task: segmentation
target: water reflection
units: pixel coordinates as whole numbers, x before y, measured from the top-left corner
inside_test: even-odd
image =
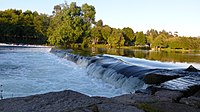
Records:
[[[143,58],[149,60],[156,60],[164,62],[178,62],[195,63],[200,63],[200,52],[196,52],[182,51],[159,51],[143,50],[127,49],[123,49],[105,48],[98,48],[92,47],[94,48],[80,49],[74,49],[74,53],[86,56],[89,55],[106,54],[117,55],[131,57],[139,58]]]

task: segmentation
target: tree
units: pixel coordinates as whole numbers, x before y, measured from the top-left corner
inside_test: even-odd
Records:
[[[91,27],[95,20],[95,14],[96,12],[94,6],[86,4],[83,4],[82,7],[77,6],[76,3],[77,2],[73,2],[69,5],[66,3],[65,3],[59,6],[61,6],[61,11],[57,12],[55,16],[53,16],[51,22],[50,26],[48,30],[49,42],[54,45],[58,45],[67,46],[71,44],[80,43],[82,43],[84,39],[84,38],[88,38],[91,32]]]
[[[147,42],[147,44],[149,44],[150,48],[154,40],[158,35],[158,31],[153,29],[149,30],[146,32]]]
[[[168,37],[164,34],[159,34],[157,38],[156,36],[156,38],[152,44],[152,48],[153,47],[157,48],[155,49],[159,48],[163,48],[167,47],[167,41]]]
[[[106,43],[108,40],[108,39],[110,36],[112,32],[112,28],[110,26],[106,25],[102,27],[104,28],[101,29],[101,33],[103,38],[105,41]]]
[[[176,37],[178,37],[178,32],[176,30],[174,33],[175,38]]]
[[[86,3],[84,4],[83,4],[81,8],[82,8],[84,20],[90,23],[94,23],[95,21],[95,13],[96,15],[95,7],[91,5],[89,5]]]
[[[128,45],[132,44],[131,43],[131,41],[132,43],[135,38],[134,32],[130,27],[126,27],[122,29],[125,40],[125,43]]]
[[[47,35],[47,31],[49,24],[50,19],[49,18],[46,14],[43,14],[39,15],[35,15],[34,20],[33,18],[33,23],[35,27],[35,31],[37,32],[35,36],[38,37],[45,37],[46,39]]]
[[[169,37],[170,34],[168,34],[170,33],[164,30],[160,31],[159,32],[160,36],[162,34],[168,37]]]
[[[60,34],[61,27],[60,27],[62,24],[62,20],[63,22],[62,17],[62,12],[57,12],[55,16],[51,16],[50,22],[47,32],[48,38],[48,42],[52,45],[58,45],[62,44],[62,38]]]
[[[119,29],[113,28],[111,35],[108,37],[108,43],[110,47],[114,47],[119,46],[117,47],[123,46],[125,41],[123,35],[123,34],[121,30],[122,29]]]
[[[168,42],[167,44],[169,48],[174,49],[188,49],[189,48],[189,44],[187,40],[187,38],[181,37],[176,37],[168,39],[167,43]]]
[[[92,43],[93,45],[97,43],[98,43],[98,42],[102,37],[101,31],[101,27],[100,26],[96,26],[92,28],[91,31],[91,37]]]
[[[2,11],[0,11],[1,15],[0,13],[0,42],[13,43],[33,44],[42,44],[46,43],[47,37],[46,33],[46,29],[48,28],[49,17],[42,14],[39,14],[35,11],[33,12],[29,10],[27,10],[24,12],[21,11],[23,10],[9,9],[8,10]],[[43,28],[44,24],[42,23],[46,23],[46,26],[44,27]],[[45,19],[41,19],[44,17],[45,17]]]
[[[141,32],[137,32],[136,34],[136,38],[135,45],[144,46],[146,43],[147,45],[147,39],[145,35],[146,34],[143,34],[142,30]]]
[[[53,14],[57,13],[61,11],[61,6],[59,5],[55,5],[54,8]]]
[[[103,21],[101,19],[96,22],[96,26],[103,27]]]

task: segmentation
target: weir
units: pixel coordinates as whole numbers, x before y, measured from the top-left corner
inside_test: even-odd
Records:
[[[172,70],[166,69],[149,68],[132,64],[116,58],[107,56],[99,55],[91,57],[85,57],[78,55],[70,53],[73,50],[60,50],[52,48],[50,52],[60,57],[60,58],[64,58],[86,68],[89,76],[97,78],[102,80],[113,85],[117,88],[122,88],[124,91],[129,92],[134,92],[137,90],[144,89],[149,86],[152,85],[157,87],[169,89],[174,90],[184,91],[188,89],[193,86],[200,86],[200,71],[191,66],[189,68],[185,69],[176,69]]]

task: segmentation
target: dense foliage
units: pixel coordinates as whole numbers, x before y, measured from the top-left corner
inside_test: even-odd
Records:
[[[38,14],[38,12],[32,12],[28,10],[24,12],[21,11],[23,10],[7,9],[9,10],[1,11],[0,12],[0,42],[9,43],[16,43],[35,44],[43,44],[47,42],[47,31],[49,23],[49,17],[45,14]]]
[[[91,26],[93,22],[94,24],[95,14],[95,8],[92,6],[87,4],[83,4],[82,7],[77,6],[75,2],[72,2],[70,5],[66,4],[66,3],[59,6],[56,6],[61,10],[57,10],[55,6],[54,8],[54,12],[55,12],[51,19],[49,28],[48,29],[48,37],[49,37],[48,41],[53,45],[59,45],[66,46],[72,44],[78,43],[82,43],[84,39],[85,38],[89,38],[89,37],[91,30]]]
[[[70,4],[65,3],[63,4],[54,6],[53,14],[50,16],[43,14],[38,14],[36,11],[32,12],[28,10],[24,12],[20,10],[11,9],[3,11],[0,11],[0,42],[11,43],[39,44],[43,44],[47,43],[51,45],[65,46],[70,46],[79,45],[83,47],[94,46],[97,44],[104,44],[105,46],[112,47],[130,46],[141,47],[148,47],[159,50],[163,48],[178,49],[183,49],[187,50],[194,49],[200,49],[200,39],[192,37],[184,37],[178,36],[178,32],[168,32],[164,30],[162,31],[158,31],[154,29],[150,29],[145,33],[141,31],[136,33],[132,28],[128,27],[121,29],[113,28],[107,25],[104,25],[102,20],[95,21],[95,16],[96,12],[94,6],[86,4],[86,3],[81,6],[77,6],[75,1]]]

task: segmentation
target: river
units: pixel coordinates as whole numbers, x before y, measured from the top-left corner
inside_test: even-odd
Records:
[[[92,48],[82,49],[78,48],[80,49],[74,49],[74,51],[73,53],[87,56],[90,55],[104,54],[109,55],[111,56],[125,59],[127,61],[131,61],[136,63],[134,64],[142,64],[146,66],[147,62],[148,64],[149,62],[150,66],[154,66],[156,64],[157,67],[163,67],[167,66],[171,68],[174,67],[178,67],[184,68],[190,66],[188,65],[192,65],[197,68],[200,69],[200,51],[178,51],[180,50],[174,51],[163,51],[145,50],[129,49],[125,49],[107,48]]]
[[[25,96],[44,93],[48,92],[66,90],[68,89],[80,92],[90,96],[100,96],[111,97],[127,93],[127,92],[120,88],[116,89],[114,85],[109,84],[104,81],[100,79],[95,78],[88,75],[86,69],[82,66],[74,63],[65,59],[57,57],[57,56],[49,52],[51,48],[46,47],[30,46],[26,47],[20,46],[7,46],[3,45],[5,46],[0,46],[0,84],[1,96],[5,98]],[[177,53],[180,59],[185,59],[185,56],[187,56],[187,60],[178,61],[178,60],[170,58],[165,61],[156,59],[162,57],[161,59],[167,59],[167,57],[158,55],[160,56],[154,57],[155,59],[150,59],[142,57],[136,57],[137,53],[143,56],[144,53],[146,57],[150,56],[146,54],[152,54],[151,51],[141,50],[132,50],[128,51],[117,51],[117,53],[123,53],[121,57],[114,53],[102,52],[98,51],[98,52],[107,56],[114,57],[129,63],[136,65],[152,68],[177,69],[181,69],[186,68],[190,65],[194,66],[198,69],[200,69],[200,65],[199,61],[194,61],[200,58],[199,54],[195,53],[193,54],[189,53],[185,54]],[[92,51],[90,52],[95,54],[94,55],[98,54],[97,51]],[[82,51],[78,50],[74,53],[83,53]],[[160,54],[160,52],[153,52],[153,53]],[[125,55],[126,52],[130,53]],[[166,55],[169,57],[171,55]],[[86,55],[86,53],[83,54]]]
[[[0,88],[3,98],[25,96],[44,93],[54,91],[68,90],[68,89],[77,91],[86,94],[90,96],[104,96],[109,97],[119,95],[125,93],[120,89],[115,89],[115,87],[102,81],[98,79],[92,78],[88,76],[84,67],[79,66],[74,63],[64,59],[58,57],[53,54],[49,53],[50,48],[36,47],[37,48],[15,47],[5,47],[0,46],[0,85],[2,85]]]

